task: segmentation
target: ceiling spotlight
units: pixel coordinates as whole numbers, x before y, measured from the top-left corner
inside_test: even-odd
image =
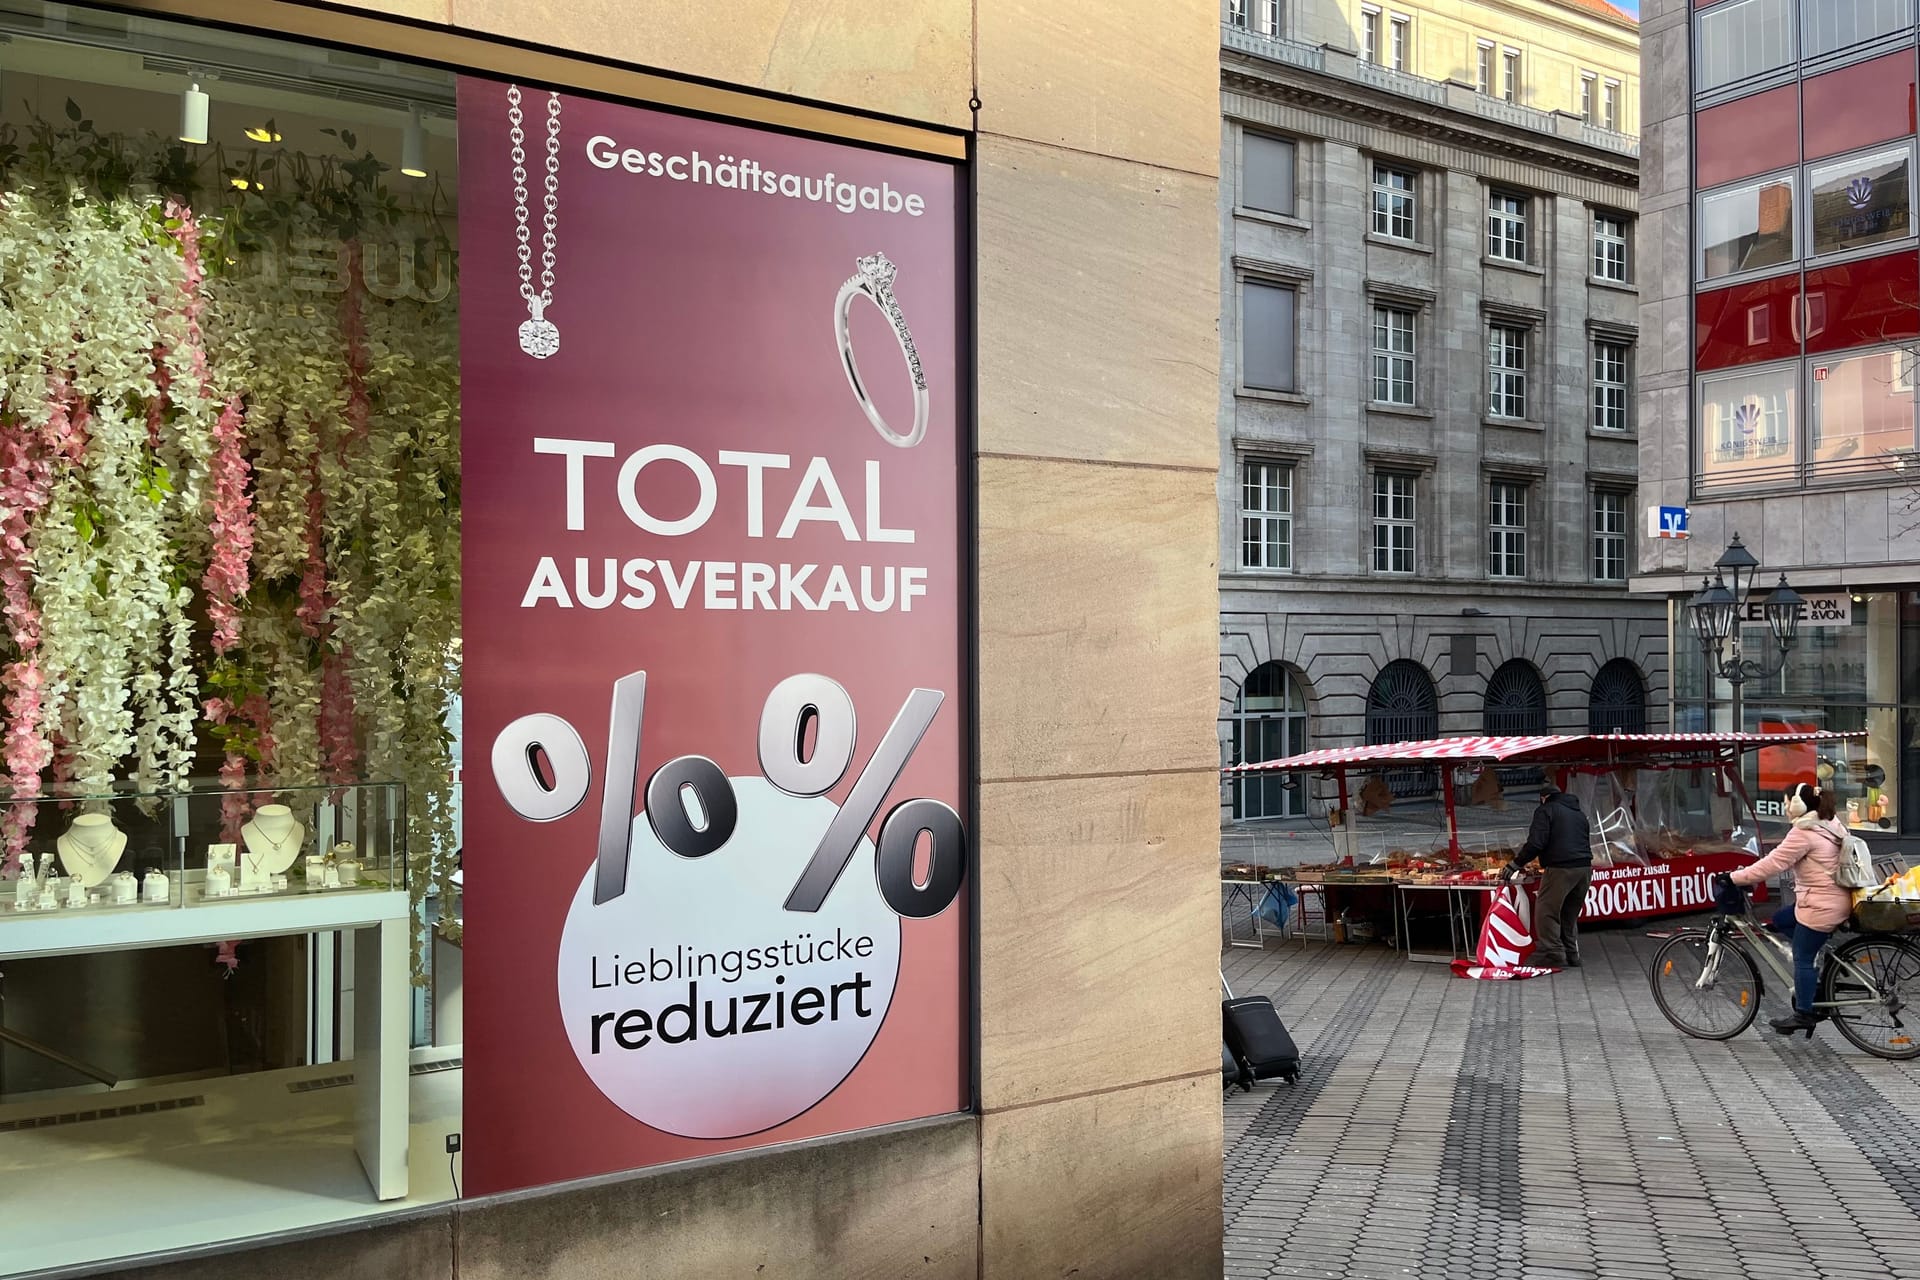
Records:
[[[257,143],[277,143],[282,141],[282,135],[269,125],[250,127],[244,131],[246,138]]]
[[[403,175],[414,178],[424,178],[427,174],[424,154],[425,150],[424,126],[420,109],[414,105],[409,112],[409,117],[403,132],[400,170]]]
[[[181,141],[192,144],[205,144],[208,140],[209,99],[196,80],[182,94],[182,123],[179,137]]]

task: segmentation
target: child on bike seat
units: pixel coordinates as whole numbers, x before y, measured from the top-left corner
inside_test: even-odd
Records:
[[[1791,1016],[1769,1020],[1772,1027],[1782,1035],[1811,1030],[1820,1019],[1813,1010],[1817,980],[1814,961],[1834,930],[1850,916],[1852,895],[1834,879],[1849,832],[1837,819],[1834,796],[1804,782],[1786,792],[1784,809],[1792,828],[1767,857],[1729,874],[1733,884],[1752,886],[1790,869],[1794,876],[1794,901],[1773,916],[1773,928],[1790,936],[1794,965],[1794,1010]]]

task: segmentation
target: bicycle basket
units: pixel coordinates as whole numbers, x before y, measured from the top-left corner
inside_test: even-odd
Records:
[[[1864,899],[1854,904],[1853,915],[1856,929],[1860,931],[1889,933],[1920,932],[1920,900],[1906,899]]]

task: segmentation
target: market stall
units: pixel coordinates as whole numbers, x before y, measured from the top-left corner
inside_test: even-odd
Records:
[[[1279,867],[1236,866],[1222,876],[1283,883],[1295,893],[1318,893],[1337,939],[1359,941],[1385,936],[1413,959],[1449,961],[1469,949],[1498,877],[1525,837],[1534,788],[1517,791],[1509,819],[1462,841],[1460,809],[1508,810],[1506,779],[1522,776],[1548,780],[1579,797],[1593,824],[1594,875],[1583,920],[1647,918],[1700,911],[1710,904],[1712,875],[1746,863],[1759,853],[1759,823],[1739,771],[1743,753],[1820,744],[1842,751],[1865,734],[1807,731],[1772,733],[1696,733],[1463,737],[1328,749],[1225,769],[1228,775],[1276,772],[1331,778],[1338,798],[1326,813],[1335,856],[1329,863]],[[1390,812],[1395,802],[1385,774],[1410,768],[1436,769],[1445,836],[1426,843],[1365,836],[1363,821]],[[1415,922],[1445,922],[1448,950],[1417,947]]]

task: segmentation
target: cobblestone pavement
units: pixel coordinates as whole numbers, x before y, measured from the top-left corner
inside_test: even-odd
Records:
[[[1645,972],[1661,925],[1587,933],[1584,969],[1522,982],[1456,980],[1444,966],[1410,963],[1384,948],[1291,943],[1224,951],[1221,962],[1236,994],[1272,995],[1303,1053],[1300,1084],[1264,1083],[1226,1098],[1225,1276],[1501,1280],[1725,1280],[1730,1277],[1920,1280],[1920,1066],[1883,1062],[1856,1051],[1828,1027],[1788,1043],[1764,1026],[1786,1006],[1770,989],[1757,1027],[1728,1043],[1693,1040],[1668,1025],[1649,994]]]

